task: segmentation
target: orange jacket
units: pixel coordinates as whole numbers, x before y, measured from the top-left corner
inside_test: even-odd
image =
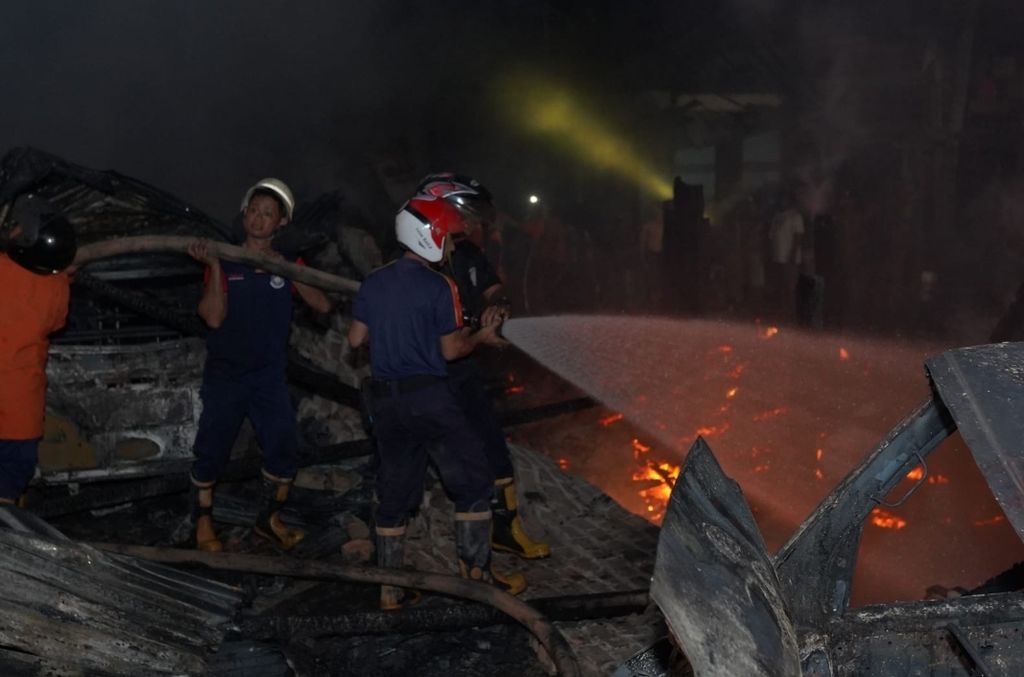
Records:
[[[45,276],[33,273],[21,267],[4,254],[0,254],[0,439],[21,440],[41,437],[45,410],[46,377],[45,370],[50,333],[62,327],[66,320],[71,283],[66,273]]]

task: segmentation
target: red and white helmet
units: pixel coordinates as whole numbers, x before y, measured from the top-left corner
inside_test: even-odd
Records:
[[[483,224],[494,224],[496,214],[492,196],[489,190],[472,177],[451,172],[443,172],[428,175],[422,179],[415,190],[416,194],[432,195],[443,198],[456,206],[467,216],[467,229]]]
[[[409,200],[400,210],[396,216],[396,235],[398,242],[414,253],[435,264],[443,260],[445,240],[449,234],[463,232],[465,227],[465,218],[459,210],[444,199],[430,195],[417,195]]]

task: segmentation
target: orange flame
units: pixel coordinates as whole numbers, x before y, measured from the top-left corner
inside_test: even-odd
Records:
[[[624,415],[620,413],[613,413],[603,417],[599,421],[600,425],[606,427],[619,421],[621,421],[624,417]]]
[[[654,480],[654,484],[638,491],[638,495],[644,499],[649,519],[659,524],[663,516],[665,507],[670,497],[672,489],[678,477],[680,470],[680,466],[664,462],[656,464],[648,459],[643,467],[636,470],[633,475],[634,481],[650,482]]]
[[[871,523],[881,528],[900,530],[907,526],[906,520],[879,508],[874,508],[870,515]]]
[[[728,431],[730,424],[727,422],[717,426],[710,426],[700,427],[695,431],[695,435],[699,436],[708,437],[719,435]]]
[[[633,438],[632,443],[632,447],[634,451],[634,458],[638,459],[641,454],[646,453],[650,451],[651,447],[643,444],[636,438]]]
[[[925,475],[922,467],[919,466],[907,473],[906,477],[907,479],[916,481],[921,479]]]

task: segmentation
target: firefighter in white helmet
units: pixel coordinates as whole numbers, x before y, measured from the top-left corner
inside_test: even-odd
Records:
[[[281,522],[280,514],[296,472],[298,439],[296,421],[285,379],[294,294],[318,312],[327,313],[332,305],[323,291],[246,265],[218,259],[210,253],[205,240],[197,240],[190,245],[189,254],[207,266],[205,286],[197,311],[211,329],[207,339],[207,356],[201,392],[203,407],[193,448],[196,459],[190,472],[195,489],[196,543],[198,550],[218,551],[223,548],[212,526],[213,491],[244,419],[250,419],[263,455],[264,505],[254,530],[283,549],[291,549],[305,534]],[[279,179],[267,178],[253,185],[245,194],[242,204],[245,239],[241,247],[273,260],[285,258],[272,247],[275,233],[288,224],[295,207],[291,190]]]
[[[373,394],[372,412],[379,462],[377,477],[378,502],[374,515],[379,566],[401,568],[406,525],[422,494],[428,454],[432,457],[455,506],[455,537],[461,575],[489,582],[515,595],[527,586],[522,574],[501,575],[491,568],[491,473],[483,448],[483,442],[466,417],[447,381],[447,361],[466,356],[480,344],[503,345],[495,322],[474,333],[463,326],[458,293],[452,280],[434,268],[451,249],[451,235],[464,229],[464,217],[452,204],[434,196],[416,196],[406,203],[396,217],[396,238],[406,251],[400,259],[371,273],[364,281],[353,304],[353,319],[348,338],[353,349],[369,343]],[[390,610],[407,602],[402,590],[385,585],[381,592],[381,607]]]

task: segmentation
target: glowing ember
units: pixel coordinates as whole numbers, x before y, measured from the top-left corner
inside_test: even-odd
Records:
[[[787,407],[775,407],[777,408],[754,415],[751,420],[756,421],[762,421],[777,417],[784,414],[788,411]]]
[[[739,364],[729,373],[729,377],[734,379],[738,379],[742,374],[745,368],[746,364]]]
[[[995,515],[993,517],[981,520],[975,520],[973,525],[979,527],[990,526],[1001,523],[1006,519],[1004,515]]]
[[[739,389],[738,387],[732,387],[727,391],[726,396],[728,398],[733,398],[738,393]]]
[[[640,454],[646,453],[650,451],[651,447],[643,444],[637,438],[633,438],[632,443],[632,447],[634,451],[634,458],[639,458]]]
[[[928,482],[929,484],[942,485],[949,484],[950,480],[946,477],[940,474],[929,476]]]
[[[613,413],[599,419],[599,422],[601,425],[606,427],[624,419],[624,415],[620,413]]]
[[[727,354],[732,352],[733,348],[729,345],[720,345],[717,349],[719,353]]]
[[[770,460],[763,463],[754,467],[753,469],[755,473],[762,473],[767,472],[770,468]]]
[[[822,480],[824,479],[824,475],[821,469],[816,467],[815,472],[815,478],[818,480]]]
[[[842,362],[848,360],[850,356],[848,351],[845,348],[841,347],[839,349],[839,358]]]
[[[559,458],[558,460],[558,464],[561,469],[565,470],[569,468],[570,464],[568,460],[564,458]]]
[[[773,326],[769,326],[761,331],[759,334],[762,339],[769,339],[775,336],[779,333],[778,327]]]
[[[822,460],[823,456],[823,449],[819,448],[816,451],[816,460],[820,462]]]
[[[717,426],[709,426],[697,428],[695,432],[695,436],[712,437],[724,433],[729,430],[730,424],[727,422]]]
[[[504,392],[507,394],[515,394],[523,392],[525,390],[525,386],[518,385],[520,386],[511,386],[506,388]]]
[[[907,479],[916,481],[921,479],[924,474],[923,468],[919,466],[907,473],[906,477]]]
[[[900,530],[907,526],[907,521],[880,508],[874,508],[870,515],[870,520],[872,524],[881,528]]]

